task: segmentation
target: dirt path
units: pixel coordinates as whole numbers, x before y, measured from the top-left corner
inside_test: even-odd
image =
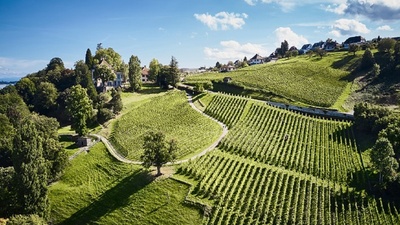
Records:
[[[183,163],[197,158],[204,155],[208,152],[214,149],[223,138],[227,135],[228,131],[228,129],[226,125],[219,121],[211,117],[204,113],[200,110],[193,104],[192,97],[190,94],[187,94],[188,102],[191,107],[198,112],[207,117],[215,121],[222,127],[223,131],[219,138],[208,147],[201,152],[192,157],[188,159],[175,161],[176,162],[169,162],[165,165],[174,165]],[[111,155],[119,161],[126,163],[134,164],[138,164],[139,166],[143,162],[130,160],[119,154],[109,141],[104,137],[100,135],[96,134],[91,134],[91,136],[93,136],[97,138],[102,141]]]

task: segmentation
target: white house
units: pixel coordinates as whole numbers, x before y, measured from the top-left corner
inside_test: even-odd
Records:
[[[103,83],[101,79],[99,78],[96,80],[95,81],[94,74],[94,69],[92,69],[92,80],[94,81],[95,85],[96,88],[100,88],[102,87],[106,89],[114,88],[122,86],[123,82],[123,73],[121,72],[115,72],[112,67],[107,61],[104,60],[103,59],[99,65],[104,65],[106,66],[113,71],[116,75],[116,79],[112,81],[107,81],[107,84],[106,82],[105,87],[103,87]]]
[[[264,63],[265,60],[266,59],[258,54],[254,55],[248,62],[249,65],[261,64]]]
[[[149,82],[149,69],[145,66],[143,67],[142,68],[141,75],[141,79],[143,83],[145,83]]]

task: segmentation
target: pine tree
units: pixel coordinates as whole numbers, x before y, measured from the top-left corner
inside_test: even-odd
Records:
[[[93,57],[90,49],[88,48],[86,52],[85,59],[85,63],[89,69],[92,69],[94,65],[93,64]]]

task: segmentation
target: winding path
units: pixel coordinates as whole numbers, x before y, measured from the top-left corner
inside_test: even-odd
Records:
[[[219,138],[215,141],[208,147],[201,152],[192,157],[188,159],[175,161],[176,162],[169,162],[164,165],[174,165],[183,163],[197,158],[204,155],[208,152],[214,149],[219,143],[227,134],[228,133],[228,129],[226,125],[219,121],[211,117],[204,113],[196,107],[193,103],[192,99],[192,95],[188,94],[187,93],[188,102],[191,107],[198,112],[207,117],[215,121],[222,127],[223,131]],[[135,164],[139,165],[143,163],[139,161],[135,161],[127,159],[125,157],[118,153],[118,152],[106,138],[100,135],[96,134],[91,134],[89,135],[97,138],[102,141],[112,156],[119,161],[126,163]]]

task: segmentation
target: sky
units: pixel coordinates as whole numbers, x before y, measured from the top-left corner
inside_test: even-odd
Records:
[[[287,40],[290,46],[300,48],[303,44],[316,42],[330,38],[341,43],[351,36],[360,35],[369,40],[378,37],[400,37],[400,0],[394,0],[221,0],[154,0],[150,1],[128,0],[67,0],[50,1],[46,0],[0,0],[0,80],[18,78],[45,68],[52,58],[60,57],[67,68],[73,68],[77,60],[84,60],[86,51],[89,47],[95,53],[97,44],[101,43],[104,48],[112,48],[119,53],[124,61],[128,63],[130,55],[137,55],[141,61],[142,66],[148,65],[154,57],[162,64],[168,64],[172,56],[176,57],[179,68],[194,68],[214,66],[216,62],[225,63],[246,57],[250,58],[256,54],[267,56],[277,48],[283,40]]]

